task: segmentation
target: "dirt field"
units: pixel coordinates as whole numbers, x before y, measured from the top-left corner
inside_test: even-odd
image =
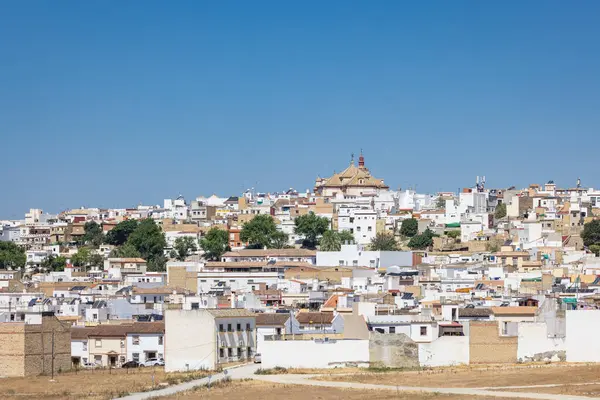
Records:
[[[279,400],[283,399],[290,400],[303,400],[307,399],[328,400],[363,400],[367,398],[373,400],[499,400],[503,398],[492,397],[448,395],[433,393],[428,394],[403,392],[398,393],[391,391],[343,389],[297,385],[283,385],[257,381],[235,382],[219,385],[208,390],[204,387],[191,391],[172,396],[157,398],[161,400],[192,400],[199,399],[222,400],[238,399],[243,400]]]
[[[108,370],[80,371],[76,373],[64,373],[55,375],[55,382],[50,382],[50,376],[43,376],[23,378],[8,378],[0,379],[0,399],[7,400],[16,400],[41,399],[45,400],[72,399],[104,400],[128,393],[152,389],[152,382],[153,368],[140,368],[138,369],[130,369],[128,374],[126,369],[113,369],[110,374]],[[185,380],[193,377],[200,378],[206,375],[202,372],[188,373],[165,374],[164,369],[156,367],[154,373],[154,379],[156,387],[161,383],[175,383],[180,380]]]
[[[543,393],[562,394],[576,395],[588,397],[600,397],[600,384],[593,384],[589,385],[566,385],[554,387],[540,387],[524,389],[514,389],[510,391]],[[600,381],[600,377],[598,380]]]
[[[342,381],[390,385],[442,387],[473,387],[516,386],[554,384],[566,384],[600,382],[600,365],[582,365],[576,366],[556,365],[518,366],[461,367],[419,371],[376,373],[364,373],[341,376],[328,376],[317,379],[325,380]]]

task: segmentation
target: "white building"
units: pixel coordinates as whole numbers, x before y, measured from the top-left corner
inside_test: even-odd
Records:
[[[386,268],[392,266],[414,266],[413,253],[409,251],[367,251],[363,250],[363,246],[354,244],[342,245],[340,251],[333,251],[329,252],[321,251],[317,251],[316,256],[317,265],[322,266],[365,266],[375,268]]]
[[[221,364],[243,360],[252,360],[256,351],[256,315],[244,309],[200,309],[196,310],[165,310],[165,331],[167,353],[165,372],[182,371],[204,369],[214,370]]]
[[[142,323],[136,324],[136,328],[126,334],[127,361],[131,360],[143,363],[151,359],[164,359],[165,350],[164,349],[164,331],[165,333],[164,323],[161,322],[157,323]]]

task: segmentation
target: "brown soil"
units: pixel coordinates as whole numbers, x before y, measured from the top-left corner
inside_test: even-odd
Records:
[[[379,373],[364,373],[341,376],[331,375],[315,379],[389,385],[439,387],[490,387],[559,384],[587,383],[600,381],[600,365],[529,365],[495,366],[479,367],[475,366],[415,371]]]
[[[304,400],[308,399],[323,400],[363,400],[367,398],[371,400],[432,400],[436,399],[443,400],[502,400],[502,398],[477,396],[449,395],[434,393],[396,392],[384,390],[361,390],[306,386],[302,385],[283,385],[257,381],[235,382],[220,384],[208,390],[205,386],[194,390],[167,397],[157,398],[161,400],[193,400],[197,399],[226,400],[234,399],[239,400],[279,400],[283,399],[290,400]]]
[[[553,387],[541,387],[517,389],[511,389],[510,391],[543,393],[576,395],[580,396],[591,397],[600,397],[600,384],[591,384],[589,385],[565,385]]]

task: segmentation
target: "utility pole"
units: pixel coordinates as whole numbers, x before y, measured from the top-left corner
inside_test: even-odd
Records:
[[[54,353],[55,347],[55,331],[53,328],[52,332],[51,349],[52,352],[51,357],[51,380],[54,380],[54,361],[55,357]]]

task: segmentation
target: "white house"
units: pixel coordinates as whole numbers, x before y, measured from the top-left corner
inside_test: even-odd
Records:
[[[237,361],[253,359],[256,349],[256,318],[255,314],[245,309],[215,309],[175,310],[171,309],[165,311],[165,333],[167,353],[165,359],[167,372],[206,369],[213,370],[222,364]]]
[[[143,323],[135,324],[135,329],[131,329],[126,335],[127,361],[131,360],[143,363],[148,360],[157,358],[159,359],[164,358],[165,353],[164,346],[165,327],[163,322],[149,322]]]

